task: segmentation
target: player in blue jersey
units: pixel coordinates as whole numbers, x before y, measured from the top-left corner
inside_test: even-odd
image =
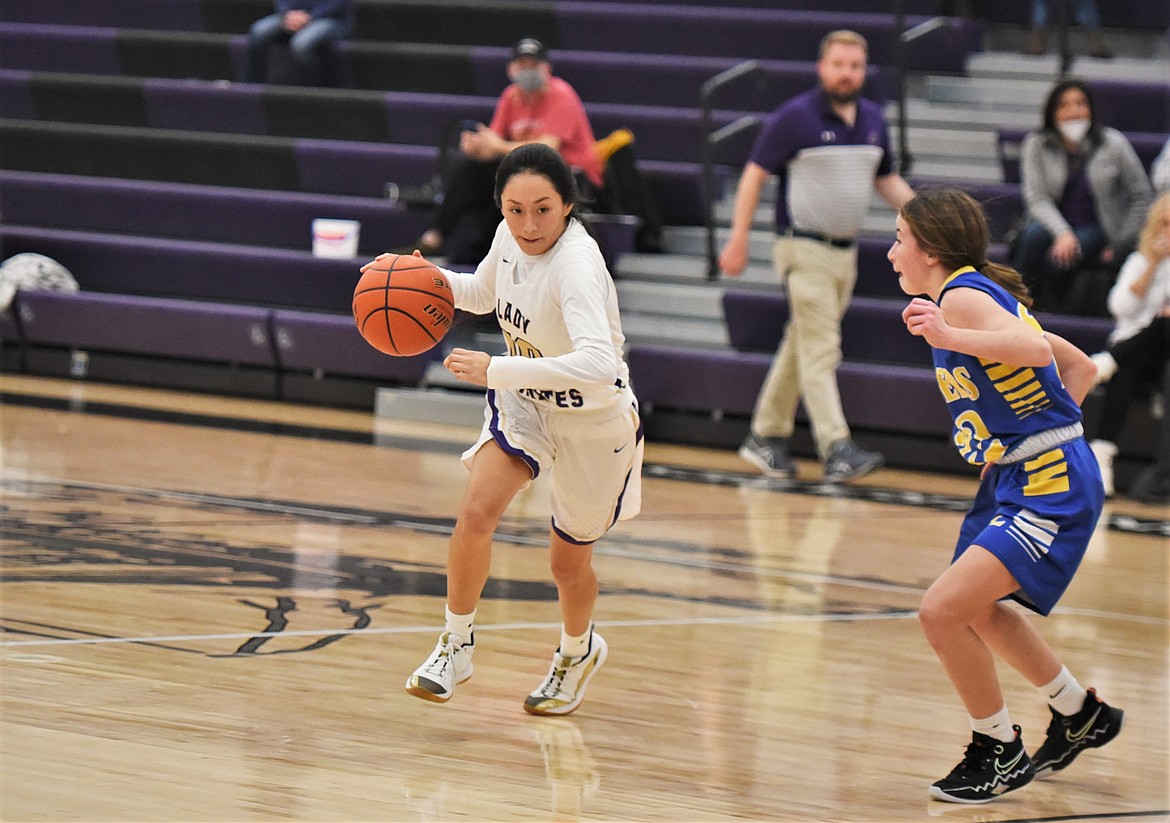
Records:
[[[1099,469],[1083,434],[1080,404],[1093,385],[1095,367],[1087,355],[1060,337],[1043,331],[1027,309],[1031,302],[1018,271],[987,261],[988,227],[982,207],[962,191],[948,188],[922,191],[900,208],[889,258],[906,293],[915,296],[902,314],[908,330],[931,344],[939,386],[954,420],[954,442],[966,460],[983,468],[981,486],[964,521],[951,565],[927,590],[919,612],[922,627],[970,715],[973,737],[960,764],[929,788],[933,799],[980,804],[1028,783],[1035,776],[1064,769],[1083,750],[1104,745],[1120,732],[1123,714],[1080,685],[1014,601],[1045,616],[1050,613],[1069,584],[1085,552],[1102,509],[1104,492]],[[1029,759],[1018,727],[1012,724],[997,677],[993,653],[999,656],[1039,689],[1053,714],[1046,741]]]

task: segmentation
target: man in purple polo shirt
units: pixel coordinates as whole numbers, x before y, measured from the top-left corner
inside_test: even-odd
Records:
[[[842,356],[840,322],[851,297],[857,274],[857,238],[874,190],[896,210],[914,195],[910,187],[895,170],[885,121],[878,103],[859,97],[866,77],[867,43],[855,31],[833,31],[822,40],[817,67],[819,86],[790,100],[768,117],[739,181],[729,238],[718,259],[722,271],[737,277],[747,265],[750,229],[764,183],[773,174],[779,178],[773,263],[787,292],[790,317],[780,346],[757,400],[749,435],[738,454],[770,477],[793,478],[797,472],[787,444],[794,429],[797,406],[803,398],[827,482],[841,482],[858,478],[882,464],[882,454],[863,450],[853,441],[841,404],[836,375]]]

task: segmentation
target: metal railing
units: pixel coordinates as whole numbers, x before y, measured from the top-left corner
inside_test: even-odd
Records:
[[[714,156],[717,147],[733,137],[749,129],[758,127],[762,118],[757,115],[745,115],[713,132],[712,103],[716,93],[737,82],[750,78],[760,82],[769,76],[767,71],[758,60],[750,60],[738,64],[706,80],[700,88],[701,126],[701,142],[700,149],[702,169],[704,206],[706,230],[707,277],[712,280],[718,278],[718,268],[716,248]]]

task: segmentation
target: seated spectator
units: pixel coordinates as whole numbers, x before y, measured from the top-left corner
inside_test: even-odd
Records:
[[[478,262],[485,254],[501,217],[493,198],[496,169],[504,156],[519,145],[538,141],[556,149],[574,170],[584,203],[595,201],[603,187],[602,166],[595,148],[595,138],[581,100],[569,83],[553,75],[545,46],[534,38],[524,38],[516,44],[506,72],[511,83],[499,98],[490,124],[468,123],[460,138],[460,152],[444,175],[444,192],[432,225],[413,245],[426,256],[446,253],[453,262]],[[447,242],[464,219],[469,217],[471,237],[464,248],[447,248]]]
[[[1113,460],[1118,451],[1117,442],[1123,429],[1131,402],[1142,387],[1159,383],[1170,361],[1170,193],[1162,195],[1154,202],[1142,233],[1139,248],[1127,259],[1109,296],[1109,308],[1117,322],[1106,351],[1092,356],[1098,367],[1099,382],[1106,383],[1104,403],[1095,436],[1090,438],[1090,446],[1098,459],[1107,495],[1114,494]]]
[[[1140,159],[1122,132],[1099,124],[1091,94],[1085,82],[1070,78],[1057,84],[1046,99],[1042,128],[1026,136],[1021,148],[1021,180],[1027,220],[1019,235],[1011,265],[1023,274],[1037,309],[1086,314],[1105,314],[1102,298],[1089,301],[1091,305],[1069,305],[1068,298],[1077,277],[1104,263],[1111,278],[1116,266],[1134,249],[1151,197],[1151,187]]]
[[[500,96],[490,125],[464,121],[459,139],[459,150],[443,167],[433,224],[412,245],[398,250],[408,253],[416,248],[427,256],[443,254],[454,263],[477,263],[485,254],[500,218],[498,206],[493,202],[494,174],[503,156],[515,147],[533,141],[556,148],[574,170],[582,207],[578,213],[609,212],[634,215],[642,219],[634,241],[638,252],[662,252],[661,219],[652,195],[636,164],[632,133],[621,128],[599,142],[595,138],[581,100],[569,83],[553,75],[545,46],[531,37],[517,42],[506,70],[511,83]]]
[[[1170,140],[1169,138],[1163,148],[1153,162],[1150,171],[1151,181],[1156,194],[1161,194],[1170,191]]]
[[[1074,14],[1075,22],[1087,31],[1089,39],[1089,54],[1094,57],[1108,59],[1113,57],[1112,51],[1107,47],[1101,34],[1100,15],[1095,0],[1072,0],[1071,4]],[[1028,50],[1028,54],[1041,55],[1047,51],[1050,10],[1049,0],[1032,0],[1032,32]]]
[[[250,28],[248,35],[248,63],[245,80],[250,83],[264,83],[267,79],[268,51],[272,44],[287,44],[292,58],[302,72],[308,85],[321,85],[324,80],[324,50],[333,43],[347,36],[353,25],[353,0],[274,0],[275,12],[256,21]]]

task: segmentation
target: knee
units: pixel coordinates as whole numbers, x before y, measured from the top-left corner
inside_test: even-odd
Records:
[[[573,587],[588,584],[595,579],[587,550],[582,546],[582,551],[571,553],[564,552],[554,553],[550,563],[552,575],[558,586]]]
[[[485,501],[472,499],[463,501],[458,517],[458,526],[464,531],[472,534],[489,536],[494,533],[502,513]]]
[[[921,627],[928,641],[933,646],[937,646],[945,636],[963,624],[963,620],[945,598],[929,589],[921,603],[918,616]]]

